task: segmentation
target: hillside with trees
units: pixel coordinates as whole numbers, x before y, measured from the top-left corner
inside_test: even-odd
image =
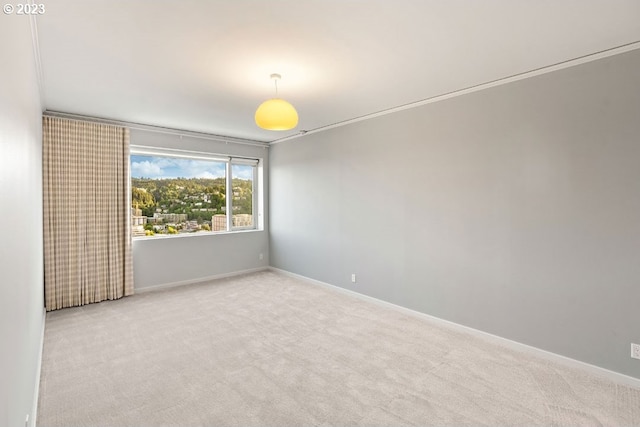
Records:
[[[146,178],[131,178],[132,192],[132,206],[141,209],[144,216],[153,217],[154,213],[173,214],[186,214],[189,220],[195,220],[199,223],[206,221],[211,221],[211,216],[218,213],[226,213],[226,197],[225,178],[217,178],[213,179],[201,178],[150,179]],[[233,196],[233,214],[252,214],[252,181],[237,178],[232,180]]]

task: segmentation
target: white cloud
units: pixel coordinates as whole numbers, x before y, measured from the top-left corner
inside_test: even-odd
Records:
[[[153,178],[162,176],[162,168],[157,164],[146,160],[139,162],[132,162],[131,167],[131,175],[135,177],[140,177]]]
[[[232,173],[234,178],[247,179],[253,179],[253,169],[251,166],[241,165],[233,165],[232,168]]]
[[[193,176],[196,178],[203,178],[212,179],[220,177],[219,175],[215,175],[212,173],[208,171],[202,171]]]
[[[132,177],[140,177],[156,179],[171,178],[206,178],[211,179],[225,176],[225,163],[215,162],[193,159],[147,156],[132,156],[131,171]]]
[[[217,178],[225,176],[225,165],[221,163],[198,160],[190,160],[183,167],[186,176],[190,178],[192,177],[199,178]]]

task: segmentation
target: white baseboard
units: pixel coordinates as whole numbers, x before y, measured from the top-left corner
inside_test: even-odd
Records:
[[[266,266],[265,267],[261,267],[216,275],[187,280],[167,283],[141,288],[134,289],[134,293],[144,293],[159,290],[176,287],[193,284],[205,282],[213,280],[237,276],[266,270],[270,268]]]
[[[529,354],[570,367],[580,369],[620,384],[640,389],[640,378],[636,378],[551,352],[476,329],[446,320],[385,301],[308,277],[273,267],[268,267],[272,271],[295,278],[358,298],[378,305],[396,310],[434,323],[440,326],[469,334],[489,342],[503,346],[513,350]]]
[[[46,310],[47,309],[43,308],[43,312],[42,321],[40,342],[38,360],[37,359],[36,375],[34,389],[34,399],[31,413],[32,415],[29,420],[29,427],[35,427],[37,422],[37,416],[39,396],[39,388],[41,376],[42,363],[43,359],[44,336],[45,332],[46,316]]]

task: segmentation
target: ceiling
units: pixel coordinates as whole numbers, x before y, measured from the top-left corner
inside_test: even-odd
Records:
[[[37,17],[38,39],[42,67],[45,109],[49,110],[261,141],[271,141],[465,88],[640,41],[640,0],[273,0],[269,1],[247,0],[57,0],[46,4],[46,13]],[[300,117],[298,128],[290,131],[264,131],[255,125],[253,115],[259,103],[275,95],[270,73],[280,73],[279,95],[296,106]]]

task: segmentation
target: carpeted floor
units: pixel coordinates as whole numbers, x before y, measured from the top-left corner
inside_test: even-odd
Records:
[[[510,350],[469,335],[437,326],[423,319],[269,271],[244,276],[136,295],[120,300],[49,313],[47,317],[37,426],[273,426],[536,425],[640,425],[640,390],[616,384],[587,373]]]

